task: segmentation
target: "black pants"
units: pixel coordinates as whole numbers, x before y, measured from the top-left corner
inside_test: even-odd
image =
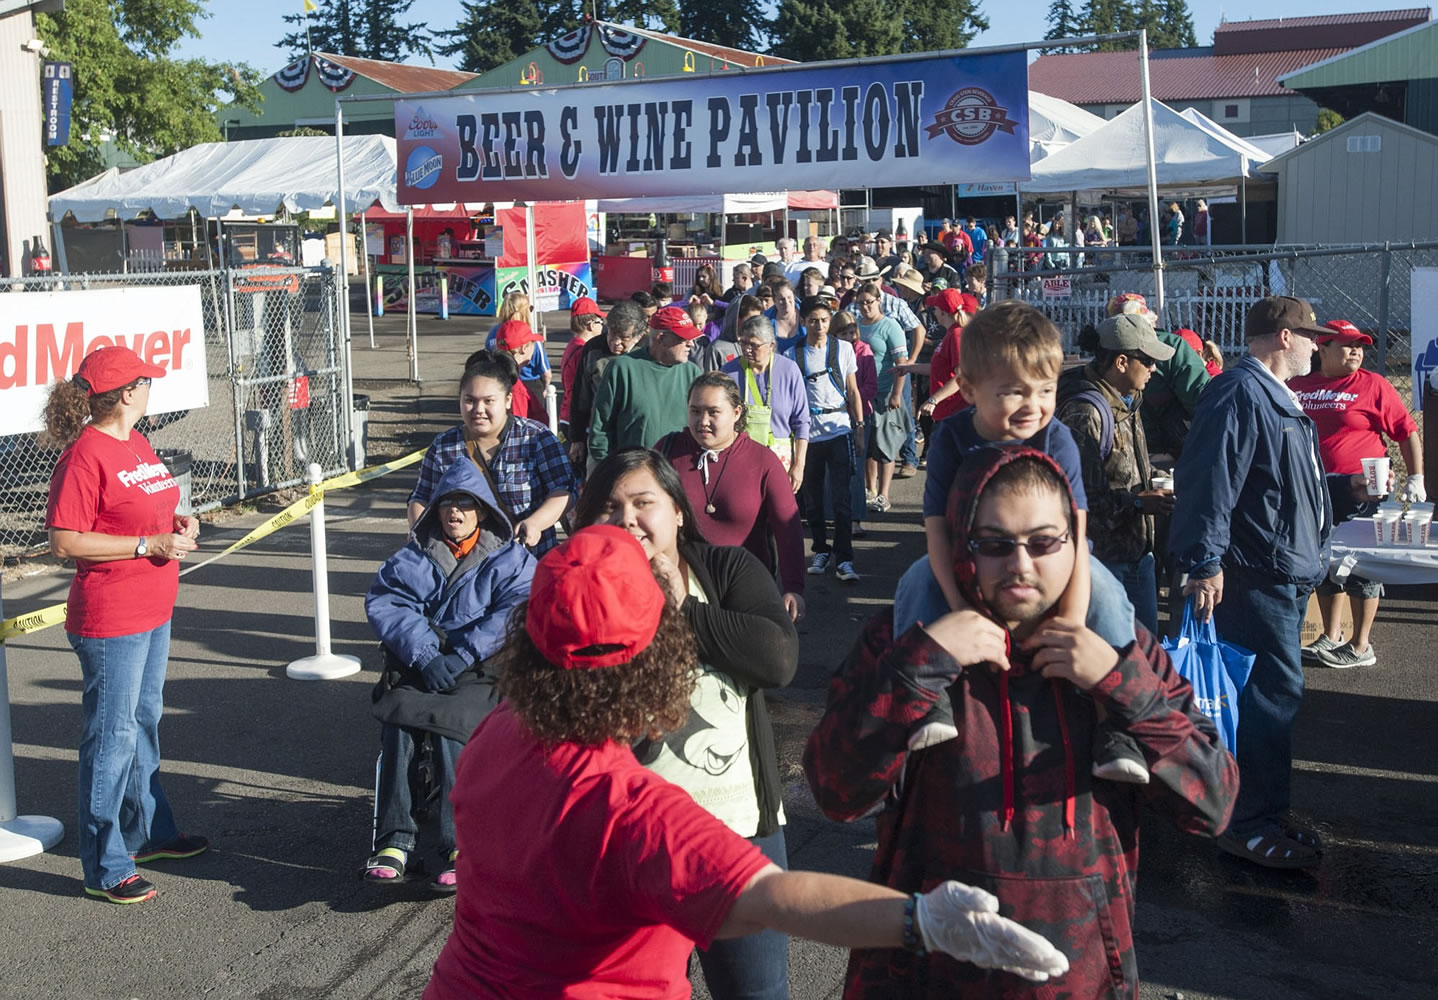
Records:
[[[816,554],[830,551],[826,532],[825,497],[826,481],[834,522],[834,554],[839,563],[853,560],[851,477],[854,466],[853,436],[847,433],[821,442],[811,441],[808,447],[802,487],[812,539],[812,549]]]

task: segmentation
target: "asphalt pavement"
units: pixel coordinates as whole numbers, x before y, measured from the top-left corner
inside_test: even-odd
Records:
[[[59,627],[6,643],[19,811],[58,817],[67,825],[63,843],[49,853],[0,866],[0,949],[10,956],[0,980],[3,998],[417,998],[452,919],[453,901],[430,897],[422,884],[387,890],[361,884],[358,873],[369,850],[378,725],[367,714],[378,651],[363,614],[362,598],[377,565],[402,543],[412,470],[330,495],[326,503],[334,649],[361,657],[365,671],[334,682],[296,682],[285,677],[284,665],[314,651],[308,528],[294,525],[185,578],[177,605],[162,735],[165,785],[183,829],[211,836],[213,850],[195,859],[151,866],[159,899],[139,906],[117,907],[82,895],[74,829],[80,686],[78,666]],[[1144,997],[1290,999],[1438,997],[1438,682],[1431,667],[1438,634],[1427,590],[1395,587],[1378,614],[1376,668],[1310,672],[1295,744],[1295,803],[1329,842],[1324,864],[1314,872],[1274,873],[1238,862],[1150,817],[1145,821],[1136,934]],[[871,861],[873,821],[837,825],[817,813],[798,765],[803,743],[822,710],[826,682],[866,617],[890,601],[899,572],[922,551],[919,477],[896,484],[894,512],[870,517],[868,538],[857,543],[858,584],[810,578],[798,677],[770,699],[786,786],[787,838],[792,866],[864,876]],[[454,420],[457,370],[490,321],[420,321],[420,386],[411,385],[405,341],[397,318],[377,321],[377,349],[370,350],[363,316],[355,316],[356,387],[371,396],[371,460],[389,458],[422,446]],[[791,997],[809,1000],[839,996],[845,957],[839,950],[797,941],[791,944]],[[64,599],[69,574],[35,566],[4,582],[4,615],[17,615]],[[216,552],[280,508],[278,500],[205,526],[201,549]],[[568,336],[563,315],[550,315],[550,351],[556,362]],[[707,996],[695,967],[696,996]]]

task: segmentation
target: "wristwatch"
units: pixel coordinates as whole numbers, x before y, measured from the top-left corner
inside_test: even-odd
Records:
[[[135,549],[135,558],[142,558],[146,557],[148,553],[147,537],[141,536]]]

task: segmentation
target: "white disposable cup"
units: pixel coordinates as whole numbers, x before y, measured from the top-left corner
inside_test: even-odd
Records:
[[[1157,490],[1172,491],[1174,486],[1174,481],[1173,477],[1164,475],[1154,475],[1151,480],[1152,484],[1152,488]]]
[[[1376,458],[1362,458],[1362,467],[1368,495],[1372,497],[1384,496],[1387,492],[1387,485],[1390,468],[1390,460],[1387,456]]]
[[[1375,545],[1383,545],[1383,526],[1386,518],[1380,513],[1372,518],[1375,534]]]
[[[1423,547],[1428,544],[1431,528],[1432,516],[1430,512],[1419,511],[1411,512],[1404,517],[1407,527],[1407,536],[1409,544],[1416,547]]]
[[[1387,515],[1380,517],[1379,522],[1381,526],[1381,539],[1380,544],[1387,546],[1397,545],[1399,534],[1400,517]]]

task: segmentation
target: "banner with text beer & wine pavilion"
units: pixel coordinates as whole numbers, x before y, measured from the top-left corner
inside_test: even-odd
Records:
[[[1029,179],[1027,68],[1024,51],[966,54],[949,53],[746,70],[742,72],[398,99],[395,104],[400,204],[513,200],[542,201],[830,188],[865,188],[881,183],[931,184]]]

